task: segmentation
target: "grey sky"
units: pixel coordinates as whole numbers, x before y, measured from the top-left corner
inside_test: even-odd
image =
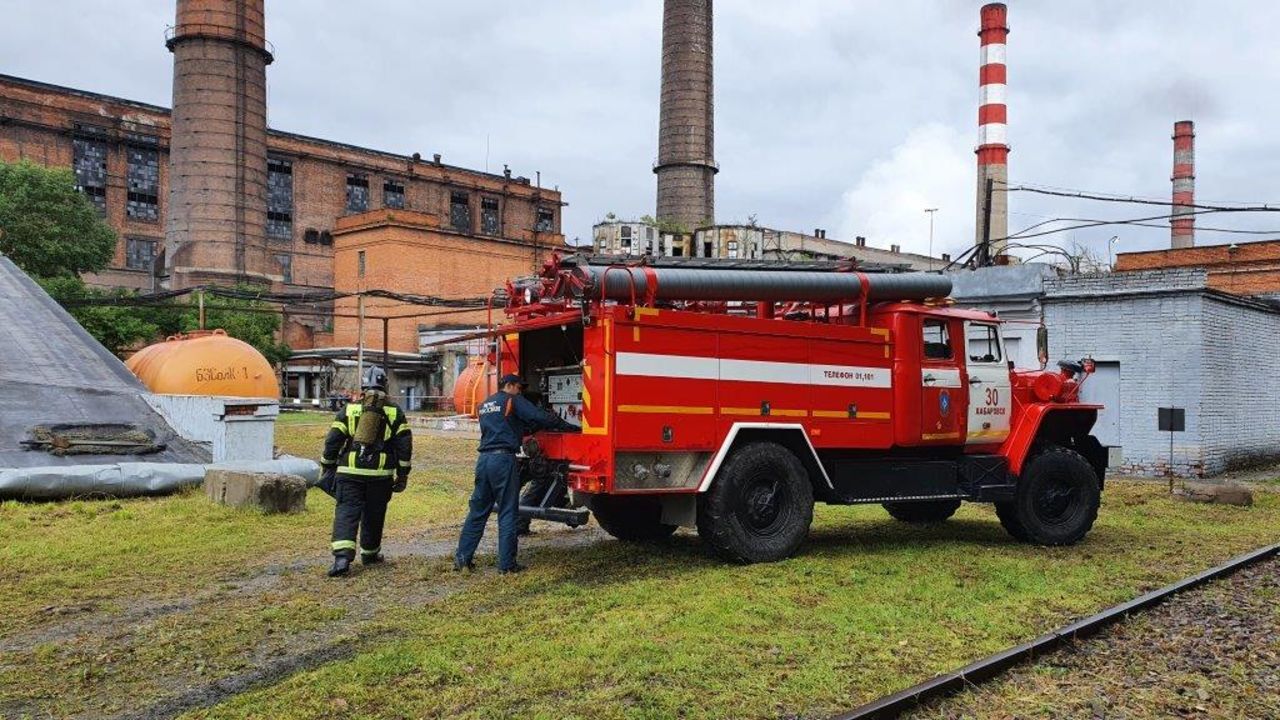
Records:
[[[653,212],[661,0],[419,1],[267,0],[267,26],[277,59],[268,71],[272,127],[403,153],[442,153],[447,162],[484,169],[500,171],[503,164],[564,191],[566,236],[588,238],[591,224],[608,212],[634,217]],[[718,0],[716,6],[717,216],[724,223],[756,216],[763,225],[798,230],[826,227],[833,238],[865,234],[873,244],[923,250],[928,242],[924,207],[939,207],[935,250],[958,252],[970,244],[973,237],[979,1]],[[1271,120],[1280,104],[1269,90],[1280,76],[1280,58],[1270,29],[1280,25],[1280,4],[1262,2],[1015,2],[1009,2],[1010,179],[1019,182],[1168,198],[1173,121],[1189,117],[1197,122],[1197,195],[1203,201],[1280,201],[1280,157]],[[0,0],[0,72],[166,105],[170,102],[171,61],[162,40],[174,10],[169,0]],[[1052,217],[1135,217],[1155,211],[1017,194],[1011,197],[1011,230]],[[1123,227],[1056,236],[1054,242],[1080,241],[1104,255],[1107,238],[1119,233],[1121,250],[1166,247],[1169,230]],[[1280,217],[1258,214],[1205,216],[1200,225],[1280,230]],[[1257,238],[1199,233],[1200,244]]]

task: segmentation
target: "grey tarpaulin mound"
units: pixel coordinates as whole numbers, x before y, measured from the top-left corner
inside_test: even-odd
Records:
[[[309,485],[318,482],[319,465],[313,461],[284,455],[274,460],[218,463],[214,464],[134,462],[69,466],[58,466],[0,469],[0,499],[55,500],[77,497],[126,497],[167,494],[200,484],[203,480],[207,469],[214,468],[298,475],[306,479]]]
[[[203,465],[210,461],[209,451],[180,437],[144,400],[145,388],[120,361],[93,338],[65,310],[7,258],[0,255],[0,469],[125,465],[120,454],[67,453],[55,454],[23,446],[24,441],[32,445],[31,428],[72,425],[128,426],[147,436],[159,450],[137,457],[147,463],[182,463]]]

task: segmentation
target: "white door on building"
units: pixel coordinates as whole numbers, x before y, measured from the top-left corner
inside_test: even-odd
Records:
[[[1122,446],[1118,422],[1120,414],[1120,386],[1121,370],[1119,361],[1095,361],[1096,371],[1087,377],[1081,388],[1080,398],[1083,402],[1103,405],[1104,409],[1100,411],[1092,433],[1103,446],[1112,447]]]
[[[1002,443],[1009,436],[1012,399],[1006,349],[1002,345],[998,326],[993,323],[965,322],[966,346],[966,367],[969,396],[966,442],[970,444]]]

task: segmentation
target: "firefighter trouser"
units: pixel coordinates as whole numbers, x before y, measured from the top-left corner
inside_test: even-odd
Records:
[[[548,475],[544,475],[529,482],[523,490],[519,500],[519,505],[538,507],[543,505],[544,498],[547,502],[545,506],[549,508],[557,508],[568,507],[568,495],[566,486],[562,483],[555,483],[552,477]],[[531,519],[527,517],[520,517],[518,523],[519,532],[528,532],[530,525]]]
[[[357,546],[362,554],[371,556],[379,553],[387,507],[392,495],[392,478],[377,476],[355,476],[343,474],[339,469],[336,481],[336,504],[331,547],[334,554],[354,557]],[[357,529],[359,529],[359,545],[357,545]]]
[[[515,567],[517,550],[517,520],[519,500],[519,484],[517,463],[514,454],[506,452],[486,452],[479,455],[475,472],[475,486],[469,502],[469,511],[462,529],[455,559],[460,564],[466,564],[472,561],[495,502],[498,504],[498,566],[501,571]]]

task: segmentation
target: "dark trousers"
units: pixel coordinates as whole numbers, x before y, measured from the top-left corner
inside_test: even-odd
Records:
[[[335,555],[344,554],[353,558],[357,547],[356,539],[359,528],[359,548],[362,554],[373,555],[379,553],[387,507],[392,495],[392,480],[388,477],[350,476],[338,472],[336,480],[336,504],[331,547]]]
[[[481,453],[478,458],[475,473],[475,486],[469,502],[469,511],[462,529],[455,558],[458,563],[465,564],[472,561],[494,504],[498,503],[498,566],[500,570],[512,569],[516,564],[517,544],[517,519],[519,499],[519,484],[516,457],[509,453]]]

